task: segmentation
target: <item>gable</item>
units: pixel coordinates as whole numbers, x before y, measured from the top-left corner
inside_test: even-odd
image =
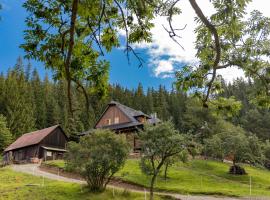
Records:
[[[131,121],[127,115],[116,106],[115,105],[111,105],[107,107],[107,108],[97,123],[95,127],[96,128],[100,128],[105,126],[109,126],[108,122],[109,120],[111,124],[109,125],[115,124],[126,123],[131,122]]]
[[[62,129],[61,127],[58,127],[43,139],[40,143],[42,145],[53,147],[64,148],[66,147],[66,143],[68,142],[68,139],[66,135]]]

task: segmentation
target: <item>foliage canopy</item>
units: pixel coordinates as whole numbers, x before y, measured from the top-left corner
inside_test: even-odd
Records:
[[[129,152],[129,148],[126,142],[125,138],[114,133],[108,130],[97,130],[91,134],[80,139],[80,143],[70,142],[68,145],[68,152],[66,155],[66,160],[68,168],[81,174],[86,180],[91,191],[102,191],[104,190],[114,174],[122,168],[124,164]]]

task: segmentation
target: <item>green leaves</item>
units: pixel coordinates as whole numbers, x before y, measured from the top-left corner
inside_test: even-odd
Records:
[[[241,127],[235,126],[228,122],[223,121],[219,121],[218,128],[215,135],[210,138],[205,140],[205,148],[204,150],[207,155],[214,158],[222,159],[230,157],[233,160],[234,164],[241,162],[248,162],[253,165],[258,164],[262,164],[263,156],[262,145],[258,138],[254,135],[246,135],[245,131]]]
[[[111,51],[112,49],[112,47],[119,47],[120,44],[119,43],[115,30],[111,29],[113,28],[108,27],[103,30],[103,35],[101,37],[101,44],[104,46],[107,51]]]
[[[115,173],[123,166],[128,155],[129,149],[128,145],[126,142],[125,138],[112,132],[108,130],[97,130],[89,135],[82,137],[79,143],[72,142],[68,144],[68,152],[66,155],[67,168],[74,171],[79,172],[87,181],[88,185],[92,191],[103,191],[110,180]]]
[[[159,165],[162,165],[164,161],[170,157],[175,155],[179,153],[185,149],[184,142],[184,138],[179,132],[175,130],[171,122],[164,122],[153,126],[146,126],[144,131],[139,133],[139,137],[142,142],[142,153],[141,166],[143,171],[147,174],[156,174],[159,169],[160,169]]]
[[[7,126],[7,122],[5,117],[4,116],[0,114],[0,152],[4,152],[3,151],[7,146],[11,144],[12,140],[12,135],[10,131]]]
[[[226,98],[220,97],[215,100],[212,100],[211,102],[211,106],[213,106],[214,113],[230,119],[231,118],[238,115],[240,110],[241,110],[242,105],[241,102],[236,100],[235,97]]]
[[[72,105],[71,88],[70,86],[72,82],[82,89],[86,85],[94,86],[91,92],[96,92],[100,95],[105,95],[107,89],[108,73],[109,63],[105,62],[103,56],[114,48],[120,46],[119,39],[121,36],[118,32],[123,29],[126,33],[126,43],[125,48],[128,57],[130,52],[135,53],[129,44],[144,41],[151,42],[151,36],[150,30],[154,25],[150,22],[154,17],[153,13],[154,7],[142,0],[107,0],[103,1],[97,0],[83,0],[85,1],[69,0],[65,1],[61,0],[49,0],[45,2],[42,0],[27,0],[23,5],[29,14],[26,20],[27,28],[24,33],[25,43],[21,45],[27,54],[26,57],[34,59],[43,62],[46,67],[52,69],[58,79],[65,78],[68,84],[67,88],[68,92],[69,106],[70,113],[73,113]],[[84,97],[88,96],[87,92],[84,88]],[[140,62],[140,58],[136,55]]]
[[[250,18],[244,21],[245,9],[250,0],[240,0],[228,1],[214,0],[212,3],[215,9],[215,13],[210,18],[208,22],[212,27],[207,26],[200,17],[196,18],[198,25],[195,31],[197,35],[195,46],[197,50],[197,56],[199,63],[193,66],[185,67],[176,74],[178,88],[184,89],[186,91],[190,91],[205,101],[206,101],[210,95],[210,100],[220,93],[220,86],[222,79],[216,73],[221,69],[232,67],[237,67],[243,70],[248,77],[255,81],[257,85],[256,90],[257,94],[251,95],[254,99],[254,103],[265,107],[269,107],[270,76],[268,72],[269,64],[269,55],[270,44],[269,40],[270,32],[270,19],[263,16],[259,11],[253,11]],[[216,29],[220,48],[216,48],[216,37],[214,41],[212,29]],[[220,51],[220,58],[216,67],[216,57]]]

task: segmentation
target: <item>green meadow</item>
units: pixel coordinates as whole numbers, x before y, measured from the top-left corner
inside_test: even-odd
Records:
[[[78,199],[87,200],[113,200],[111,199],[120,200],[128,200],[132,199],[139,200],[144,200],[144,194],[142,193],[131,192],[127,190],[109,189],[102,193],[90,193],[86,187],[78,184],[72,183],[67,183],[59,181],[44,179],[43,183],[43,178],[22,173],[15,172],[8,168],[0,168],[0,200],[59,200],[80,200]],[[161,199],[158,195],[155,199]]]
[[[245,166],[248,175],[240,176],[230,175],[228,172],[229,164],[214,161],[202,160],[194,160],[187,163],[178,163],[171,167],[168,172],[168,179],[164,180],[163,174],[161,173],[156,182],[156,189],[184,194],[204,194],[211,195],[234,196],[250,196],[250,180],[251,182],[251,196],[270,196],[270,172],[266,170],[248,166]],[[138,160],[128,160],[124,168],[116,175],[124,180],[144,186],[148,186],[150,180],[146,175],[142,174],[138,164]]]
[[[155,186],[156,190],[172,192],[184,194],[201,194],[210,195],[233,196],[250,196],[250,182],[251,184],[251,196],[270,196],[270,171],[263,169],[245,165],[244,166],[248,174],[246,175],[232,175],[228,173],[229,164],[210,160],[192,160],[186,163],[178,163],[169,168],[168,175],[168,179],[164,181],[163,173],[160,173]],[[145,187],[149,187],[150,177],[143,174],[142,173],[139,166],[139,160],[133,159],[128,159],[123,169],[116,174],[116,177],[120,178],[131,183],[134,183]],[[66,167],[64,161],[51,161],[46,164],[62,168]]]

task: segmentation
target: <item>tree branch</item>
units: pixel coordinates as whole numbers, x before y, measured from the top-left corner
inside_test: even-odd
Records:
[[[215,50],[216,54],[213,66],[213,72],[212,77],[208,84],[208,89],[205,98],[203,99],[203,103],[204,107],[208,107],[207,103],[211,90],[213,83],[216,77],[216,73],[218,65],[220,61],[221,55],[221,49],[219,37],[217,30],[213,24],[209,21],[203,13],[202,11],[195,0],[189,0],[190,3],[192,7],[195,11],[197,15],[203,23],[208,29],[214,37],[215,46]]]
[[[67,57],[65,63],[65,72],[67,81],[68,97],[69,107],[69,111],[72,117],[73,117],[72,103],[71,84],[71,79],[70,68],[72,53],[74,45],[75,24],[76,22],[77,13],[79,0],[73,0],[72,7],[72,13],[71,17],[69,33],[70,35],[68,52],[67,53]]]

